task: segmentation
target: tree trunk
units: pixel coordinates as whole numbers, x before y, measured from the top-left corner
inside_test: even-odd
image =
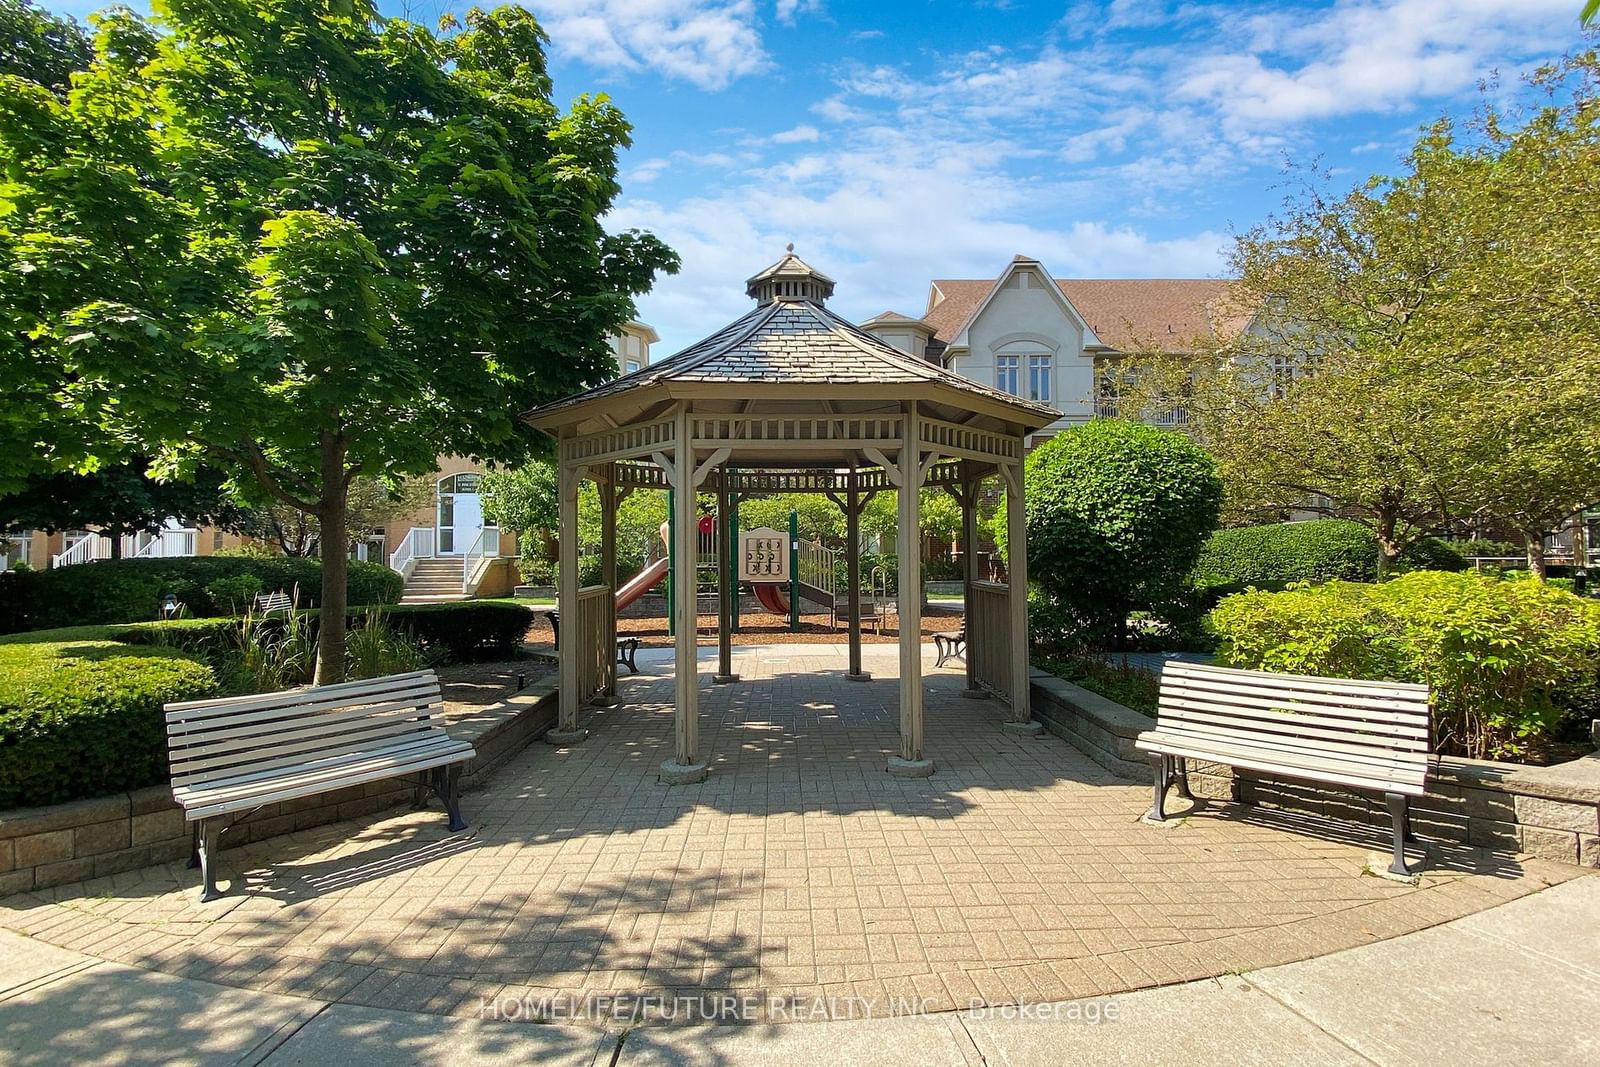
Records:
[[[122,545],[120,536],[109,534],[103,534],[100,536],[105,536],[110,543],[109,550],[109,558],[116,560],[122,558]]]
[[[348,506],[345,482],[345,445],[342,436],[324,431],[322,436],[321,457],[320,544],[333,550],[323,552],[321,560],[321,590],[317,657],[314,684],[322,685],[341,681],[345,678],[348,553],[338,549],[347,542],[346,530]]]
[[[1379,514],[1376,534],[1378,547],[1377,572],[1377,580],[1382,583],[1393,576],[1401,549],[1396,534],[1398,523],[1397,515],[1391,514]]]
[[[1542,532],[1538,533],[1532,533],[1524,532],[1529,573],[1537,581],[1544,581],[1546,577],[1546,558]]]

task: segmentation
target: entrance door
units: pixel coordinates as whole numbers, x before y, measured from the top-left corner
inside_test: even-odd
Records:
[[[478,490],[481,476],[472,471],[441,478],[438,484],[437,551],[442,555],[459,555],[469,550],[477,541],[483,527],[482,504]]]

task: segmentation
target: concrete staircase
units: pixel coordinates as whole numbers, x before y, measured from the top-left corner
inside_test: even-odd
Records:
[[[401,603],[419,603],[456,601],[466,599],[462,589],[463,583],[464,561],[460,555],[417,559],[411,574],[406,580]]]

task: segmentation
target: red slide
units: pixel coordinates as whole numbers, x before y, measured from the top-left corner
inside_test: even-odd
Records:
[[[620,612],[629,606],[666,577],[670,563],[664,556],[648,566],[623,585],[615,594],[615,610]]]
[[[666,577],[669,569],[669,559],[664,555],[627,582],[615,593],[615,610],[620,612],[632,604]],[[670,524],[665,522],[660,526],[660,533],[664,545],[668,543]]]
[[[766,610],[776,615],[786,618],[790,615],[790,605],[784,590],[784,583],[762,583],[752,582],[751,586],[756,597]]]

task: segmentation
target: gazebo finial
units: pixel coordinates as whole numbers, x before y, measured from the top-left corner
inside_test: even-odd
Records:
[[[785,254],[775,263],[747,280],[746,293],[762,305],[778,301],[807,301],[820,305],[834,292],[834,280],[811,267],[794,254],[794,244],[790,241],[786,246]]]

